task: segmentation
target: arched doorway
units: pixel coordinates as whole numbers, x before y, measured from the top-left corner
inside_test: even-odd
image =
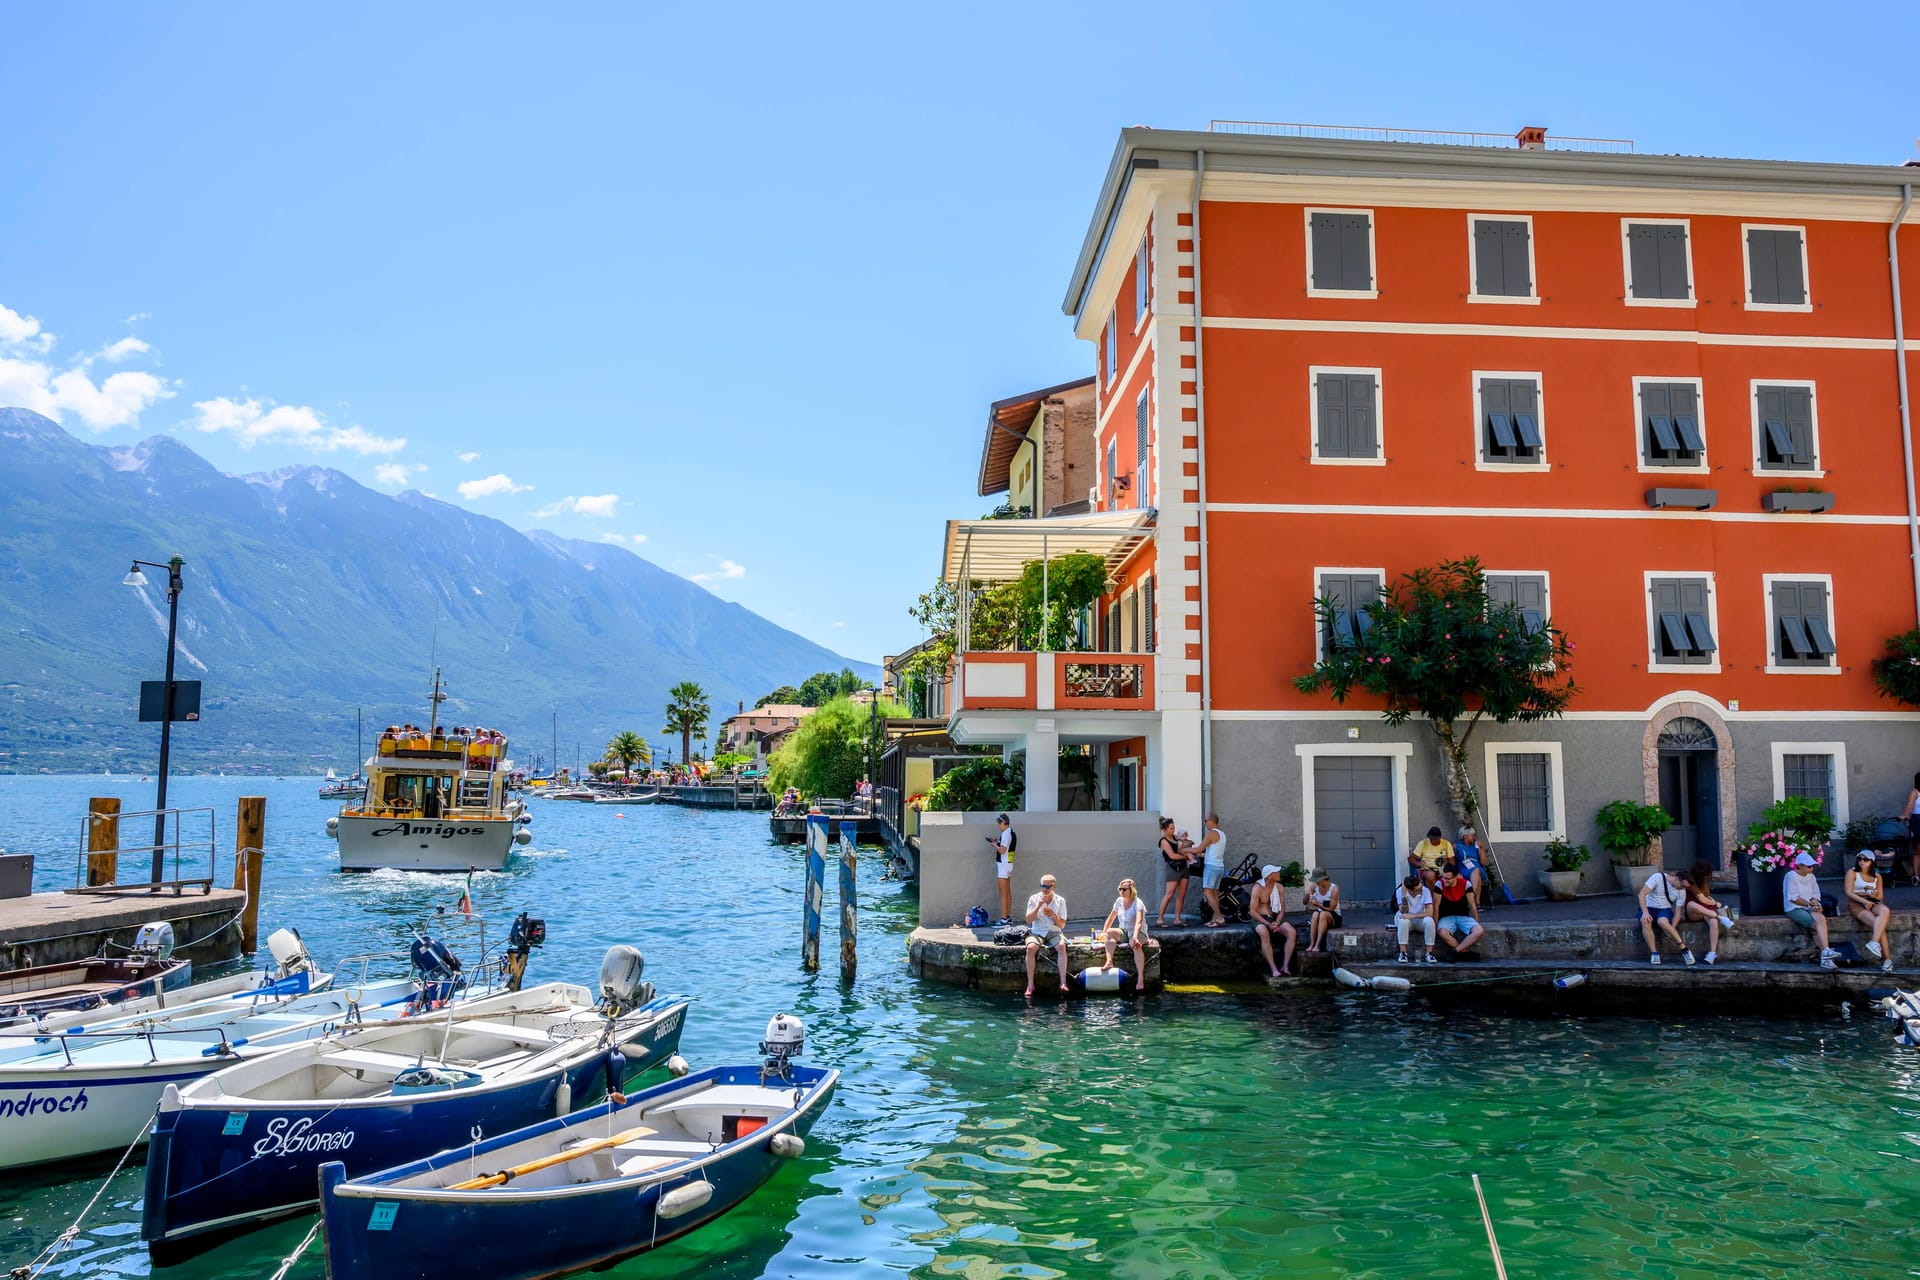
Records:
[[[1674,824],[1662,838],[1662,862],[1668,869],[1684,871],[1698,858],[1717,866],[1720,862],[1720,743],[1713,729],[1701,720],[1684,714],[1666,722],[1656,738],[1657,802],[1666,809]]]

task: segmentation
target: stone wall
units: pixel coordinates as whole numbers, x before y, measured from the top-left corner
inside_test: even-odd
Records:
[[[1120,878],[1132,876],[1148,906],[1157,905],[1160,880],[1155,850],[1156,820],[1152,814],[1133,812],[1014,813],[1008,814],[1019,839],[1012,880],[1014,915],[1022,914],[1027,897],[1038,890],[1040,876],[1051,872],[1074,917],[1104,917]],[[972,905],[987,907],[991,918],[999,915],[994,859],[986,839],[997,832],[994,813],[923,812],[920,819],[920,923],[934,928],[961,922]]]

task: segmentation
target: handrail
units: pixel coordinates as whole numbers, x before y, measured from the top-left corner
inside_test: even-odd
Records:
[[[176,897],[189,885],[202,887],[203,893],[210,893],[216,872],[217,850],[217,821],[213,807],[197,806],[122,813],[114,815],[120,823],[152,818],[162,837],[158,843],[132,844],[116,843],[116,850],[106,851],[89,849],[89,834],[101,818],[91,812],[82,820],[75,886],[64,892],[75,894],[111,893],[143,888],[156,892],[170,887]],[[104,885],[88,884],[89,856],[101,852],[113,852],[119,855],[147,855],[140,865],[150,865],[158,854],[163,869],[169,852],[173,871],[172,878],[127,882],[118,881]],[[182,857],[191,853],[196,861],[203,850],[206,857],[206,876],[182,876]],[[182,834],[182,820],[205,818],[206,838],[185,839]],[[173,839],[165,839],[169,820]]]

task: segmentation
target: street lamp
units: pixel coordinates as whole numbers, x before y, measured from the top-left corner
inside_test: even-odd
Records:
[[[150,881],[157,886],[164,879],[164,854],[171,723],[174,709],[174,680],[178,603],[183,584],[181,573],[183,559],[176,555],[164,564],[134,560],[122,584],[140,589],[148,585],[148,580],[142,572],[143,565],[168,573],[168,625],[155,822]]]

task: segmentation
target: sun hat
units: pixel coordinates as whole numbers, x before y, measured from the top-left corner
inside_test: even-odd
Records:
[[[1322,880],[1331,879],[1330,874],[1323,869],[1317,868],[1310,873],[1310,878],[1316,882]]]
[[[1809,854],[1803,852],[1796,856],[1794,863],[1795,867],[1811,867],[1816,865],[1816,860]]]
[[[1281,873],[1283,868],[1274,864],[1268,864],[1262,867],[1262,878]]]

